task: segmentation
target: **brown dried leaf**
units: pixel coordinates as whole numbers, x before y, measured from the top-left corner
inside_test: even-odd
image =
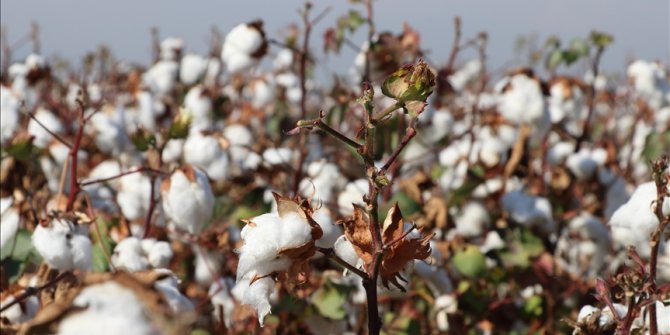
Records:
[[[422,260],[427,258],[431,255],[430,240],[434,234],[430,234],[419,238],[406,238],[392,245],[386,253],[382,262],[380,270],[380,276],[382,280],[382,284],[388,287],[388,282],[390,282],[401,288],[395,279],[399,274],[399,273],[407,264],[407,263],[416,259]]]
[[[390,242],[401,237],[403,233],[404,224],[402,214],[399,207],[397,201],[389,210],[386,217],[385,221],[383,223],[382,236],[382,240]]]
[[[373,254],[374,252],[372,242],[372,237],[367,220],[366,221],[364,210],[359,206],[354,205],[354,212],[353,216],[340,222],[344,227],[344,232],[346,237],[352,244],[358,256],[363,260],[365,264],[370,264],[373,260]]]

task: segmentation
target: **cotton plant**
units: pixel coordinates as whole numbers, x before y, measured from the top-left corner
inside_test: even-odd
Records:
[[[185,164],[186,163],[206,171],[208,177],[215,181],[222,181],[227,177],[229,168],[229,156],[225,150],[228,144],[223,140],[222,136],[199,131],[194,131],[189,134],[184,143],[183,151]]]
[[[15,237],[19,229],[21,222],[21,217],[19,211],[14,204],[15,201],[13,196],[0,198],[0,219],[2,223],[0,226],[0,251],[2,254],[0,257],[4,259],[15,243]]]
[[[573,275],[590,279],[596,278],[602,270],[606,268],[609,253],[605,252],[610,248],[611,242],[610,232],[602,221],[588,212],[583,212],[571,220],[568,225],[561,235],[558,240],[556,249],[557,261],[564,269]]]

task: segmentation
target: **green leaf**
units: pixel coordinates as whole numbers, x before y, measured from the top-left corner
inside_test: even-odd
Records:
[[[531,318],[535,318],[540,317],[543,313],[543,300],[542,296],[537,295],[533,295],[527,300],[525,302],[522,308],[522,312],[526,317]]]
[[[564,50],[562,53],[562,58],[566,65],[570,65],[579,59],[580,55],[576,51],[570,50]]]
[[[130,137],[132,143],[138,151],[143,152],[147,151],[151,147],[155,145],[156,141],[155,136],[142,128],[138,128]]]
[[[20,229],[17,233],[15,239],[15,243],[12,254],[11,252],[11,258],[18,261],[25,261],[29,258],[32,253],[36,253],[31,240],[31,234],[28,230],[24,229]],[[4,254],[0,255],[0,259],[4,259],[10,255]],[[3,252],[8,252],[12,251],[11,248],[2,248],[8,250],[3,250]]]
[[[420,334],[420,326],[419,321],[411,317],[399,315],[395,314],[391,312],[388,312],[383,315],[385,330],[382,330],[381,334],[392,335],[409,335]]]
[[[31,157],[33,151],[33,147],[32,138],[27,138],[23,139],[17,140],[8,147],[6,151],[9,154],[19,160],[25,161]]]
[[[583,39],[579,38],[574,38],[570,43],[570,50],[575,52],[581,57],[590,55],[589,54],[589,46]]]
[[[485,271],[486,267],[485,256],[480,251],[478,247],[474,245],[467,245],[464,249],[457,252],[453,258],[453,263],[457,271],[463,275],[470,278],[477,278]]]
[[[312,303],[320,314],[325,317],[336,320],[340,320],[346,318],[346,312],[343,306],[347,301],[347,298],[350,287],[335,284],[331,282],[326,282],[326,284],[320,287],[312,296]]]
[[[348,16],[348,28],[351,33],[352,33],[358,28],[366,22],[366,21],[361,15],[358,11],[352,10],[350,10]]]
[[[199,329],[193,329],[195,330],[191,331],[190,335],[212,335],[206,330],[202,329],[198,328]]]
[[[563,53],[561,50],[557,49],[549,53],[546,60],[545,67],[548,69],[554,69],[558,67],[563,61]]]
[[[590,38],[591,42],[599,48],[604,49],[612,43],[614,39],[613,39],[612,35],[605,33],[596,31],[592,31],[589,38]]]

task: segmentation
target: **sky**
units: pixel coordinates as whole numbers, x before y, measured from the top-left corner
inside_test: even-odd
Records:
[[[550,1],[528,0],[507,0],[503,1],[463,0],[442,1],[438,0],[375,0],[374,5],[374,18],[378,29],[401,33],[403,22],[407,22],[420,32],[422,46],[430,51],[428,58],[437,64],[446,62],[453,38],[453,16],[461,15],[464,39],[485,30],[489,37],[487,54],[489,68],[495,70],[513,63],[515,59],[515,42],[518,37],[534,34],[541,45],[548,36],[556,35],[567,43],[574,37],[586,37],[593,29],[613,34],[615,41],[602,58],[602,65],[606,71],[624,73],[626,64],[633,58],[670,62],[670,0],[560,0]],[[268,36],[277,37],[291,22],[299,22],[298,9],[304,5],[304,0],[220,0],[216,1],[130,0],[98,1],[86,0],[1,0],[0,5],[0,21],[7,34],[11,45],[29,32],[31,22],[39,23],[42,52],[47,58],[57,55],[77,64],[86,52],[94,50],[102,44],[108,45],[117,59],[133,63],[148,64],[151,60],[150,27],[158,27],[161,37],[173,36],[184,38],[188,52],[207,53],[208,40],[212,25],[218,27],[224,34],[239,23],[263,19]],[[325,29],[335,25],[337,18],[352,9],[365,10],[362,6],[346,0],[315,0],[313,4],[315,13],[330,7],[328,14],[314,29],[312,45],[323,65],[318,69],[324,74],[347,71],[355,55],[353,51],[345,50],[341,55],[324,57],[322,53],[322,36]],[[31,52],[30,44],[14,51],[14,58],[19,59]],[[359,45],[365,38],[365,31],[359,31],[350,38]],[[458,59],[461,63],[477,56],[474,52],[464,54]]]

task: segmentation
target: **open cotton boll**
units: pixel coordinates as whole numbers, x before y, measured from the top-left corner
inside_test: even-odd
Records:
[[[91,242],[88,236],[88,227],[75,224],[64,219],[52,219],[48,226],[38,225],[32,235],[32,242],[37,251],[51,268],[61,271],[67,271],[76,269],[84,271],[90,270],[91,266]]]
[[[118,179],[120,184],[116,199],[123,215],[129,220],[133,220],[144,219],[150,203],[151,189],[151,181],[149,177],[144,175],[141,173],[134,173],[123,176]],[[136,169],[135,167],[130,169],[132,170]]]
[[[292,66],[294,59],[294,51],[288,48],[284,48],[279,50],[273,61],[273,68],[276,70],[284,70],[288,69]]]
[[[458,92],[463,91],[468,83],[472,81],[478,77],[481,71],[481,62],[478,60],[471,60],[466,63],[457,71],[448,77],[448,80],[454,90]]]
[[[571,172],[575,175],[578,180],[584,180],[592,178],[597,168],[604,165],[607,158],[607,152],[601,148],[597,148],[592,150],[588,148],[582,148],[577,152],[569,155],[566,160],[566,165]]]
[[[456,232],[460,235],[466,237],[476,237],[481,235],[483,231],[490,223],[490,218],[488,210],[479,202],[469,202],[461,209],[460,214],[455,218]]]
[[[14,325],[30,321],[36,315],[40,305],[39,299],[35,296],[30,296],[24,300],[10,307],[0,313],[0,318],[6,318],[10,324],[14,324]],[[13,302],[16,298],[14,295],[8,295],[4,300],[0,302],[0,308],[3,308],[7,305]]]
[[[176,275],[171,270],[165,269],[154,270],[159,273],[167,274],[167,277],[159,280],[154,283],[154,288],[158,290],[163,296],[165,300],[168,304],[171,310],[174,315],[181,315],[179,314],[194,312],[195,309],[193,303],[190,299],[182,294],[179,290],[179,281]]]
[[[165,163],[177,163],[181,158],[183,154],[183,148],[185,140],[183,139],[169,139],[164,148],[162,154],[162,161]]]
[[[212,124],[211,114],[212,110],[212,100],[206,92],[204,86],[198,85],[191,88],[186,95],[184,99],[184,107],[192,117],[191,122],[191,131],[195,131],[206,130],[210,128]]]
[[[122,269],[131,272],[135,272],[145,270],[149,268],[149,264],[139,239],[135,237],[127,237],[116,245],[113,253],[111,257],[111,261],[115,268]]]
[[[229,145],[228,151],[232,162],[233,162],[233,167],[244,169],[253,164],[247,164],[246,161],[253,152],[250,149],[253,140],[253,136],[250,130],[245,126],[241,124],[232,124],[226,126],[223,130],[223,137],[228,141]]]
[[[181,82],[187,85],[191,85],[194,84],[202,78],[207,68],[207,60],[203,57],[197,54],[190,53],[185,55],[181,60],[179,71],[179,77]]]
[[[19,129],[20,114],[19,113],[20,101],[9,89],[2,85],[0,85],[0,143],[3,147],[13,137],[15,132]]]
[[[218,277],[223,261],[223,255],[217,251],[211,251],[194,245],[193,249],[195,256],[195,263],[194,278],[198,284],[206,287],[213,283]]]
[[[178,59],[180,54],[184,47],[184,43],[183,39],[175,37],[168,37],[161,41],[160,46],[160,58],[163,60],[168,60],[173,61]]]
[[[610,242],[609,232],[605,225],[601,223],[599,219],[587,212],[584,212],[571,220],[566,230],[564,230],[558,241],[555,253],[558,263],[573,275],[580,276],[584,275],[587,278],[594,278],[599,275],[606,264],[607,253],[603,251],[609,250]]]
[[[440,177],[439,183],[442,188],[446,190],[453,190],[458,188],[463,185],[467,174],[468,166],[468,162],[464,160],[460,160],[455,167],[451,167],[444,171]]]
[[[264,151],[262,155],[264,163],[269,166],[287,164],[291,164],[293,159],[294,153],[292,149],[288,148],[281,147],[279,148],[269,148]]]
[[[208,177],[216,181],[224,180],[228,174],[228,154],[224,151],[221,139],[213,135],[206,135],[197,131],[190,133],[184,144],[184,158],[185,162],[194,166],[202,169],[206,172]]]
[[[627,72],[629,78],[632,79],[635,90],[638,96],[646,102],[652,109],[657,110],[668,104],[668,95],[670,91],[670,85],[664,72],[660,65],[654,62],[647,62],[643,60],[638,60],[629,65]]]
[[[141,244],[142,248],[151,267],[158,269],[161,268],[167,268],[170,262],[174,255],[171,247],[169,242],[164,241],[157,241],[154,239],[142,239]]]
[[[445,332],[449,330],[448,314],[457,312],[458,308],[458,300],[453,295],[449,294],[445,294],[440,296],[435,299],[436,318],[437,327],[441,331]]]
[[[236,73],[250,68],[257,64],[257,59],[263,55],[267,46],[262,28],[262,23],[259,21],[254,23],[244,24],[240,24],[234,27],[226,36],[222,47],[221,58],[226,66],[226,70],[230,73]]]
[[[570,156],[574,153],[574,147],[575,145],[571,142],[559,142],[552,145],[547,152],[547,156],[546,157],[547,161],[550,165],[555,166],[561,164]]]
[[[345,235],[341,235],[335,242],[333,247],[336,255],[349,264],[357,266],[362,261],[356,252],[354,248],[352,243],[347,239]]]
[[[0,198],[0,248],[2,257],[4,258],[6,254],[14,243],[14,239],[19,228],[20,222],[20,216],[18,210],[12,206],[14,201],[13,197]]]
[[[353,208],[352,204],[364,206],[363,195],[367,194],[369,185],[367,179],[358,179],[354,181],[347,184],[343,192],[340,193],[337,200],[338,207],[341,214],[345,216],[353,215]]]
[[[552,123],[558,123],[567,118],[572,119],[579,117],[580,112],[584,106],[584,93],[572,80],[565,78],[558,78],[550,87],[550,96],[548,100],[549,104],[549,111]]]
[[[259,323],[262,328],[264,325],[264,317],[271,312],[271,306],[269,298],[275,288],[275,284],[272,278],[266,277],[256,281],[247,288],[241,300],[241,303],[252,307],[257,311]]]
[[[551,125],[551,120],[548,110],[545,105],[539,81],[524,74],[518,74],[511,77],[500,97],[498,109],[504,118],[516,124],[526,124],[533,125],[535,129],[532,135],[536,138],[542,138]]]
[[[639,185],[628,201],[616,210],[610,219],[609,223],[612,233],[612,237],[616,247],[623,248],[630,245],[634,246],[641,257],[648,258],[650,255],[649,236],[655,230],[659,223],[657,218],[652,209],[652,204],[656,199],[657,193],[655,182],[649,182]]]
[[[60,322],[58,329],[58,335],[72,335],[87,334],[112,335],[127,334],[131,329],[133,334],[142,335],[156,335],[161,333],[146,317],[147,313],[141,300],[129,289],[113,281],[108,281],[84,288],[74,300],[72,305],[84,308],[81,312],[68,315]]]
[[[44,148],[55,139],[45,128],[46,128],[53,133],[60,134],[64,131],[63,123],[50,111],[40,107],[34,114],[34,119],[31,119],[28,124],[28,133],[33,136],[34,136],[33,143],[36,147]]]
[[[213,319],[217,322],[223,320],[226,327],[230,327],[232,324],[232,316],[237,304],[231,295],[229,291],[235,284],[232,278],[220,278],[209,287],[208,294],[211,297],[210,302],[214,308],[212,312]]]
[[[103,110],[92,115],[89,123],[97,146],[102,152],[114,155],[118,155],[125,150],[129,143],[128,136],[126,132],[123,117],[120,113],[123,111],[108,105],[106,105]]]
[[[299,189],[301,195],[323,202],[330,202],[335,200],[334,198],[338,191],[345,187],[347,180],[341,173],[337,166],[322,159],[309,164],[307,168],[307,177],[301,181]]]
[[[551,233],[556,229],[553,219],[551,205],[547,198],[534,196],[527,193],[521,190],[515,190],[506,193],[501,200],[502,205],[504,210],[508,212],[512,220],[517,223],[529,227],[534,226],[539,228],[546,233]]]
[[[318,223],[321,228],[323,232],[323,236],[315,243],[317,247],[329,248],[333,246],[336,241],[342,234],[342,230],[339,225],[336,225],[329,210],[324,207],[317,210],[312,213],[312,218]]]
[[[179,65],[176,61],[170,60],[163,60],[156,63],[143,74],[142,79],[143,83],[148,87],[151,92],[160,96],[164,96],[169,95],[174,88],[178,77]]]
[[[201,231],[202,227],[208,223],[211,218],[214,204],[214,197],[207,176],[200,170],[187,165],[174,171],[170,178],[164,179],[161,185],[161,189],[162,203],[167,219],[179,229],[192,234],[197,234]]]

